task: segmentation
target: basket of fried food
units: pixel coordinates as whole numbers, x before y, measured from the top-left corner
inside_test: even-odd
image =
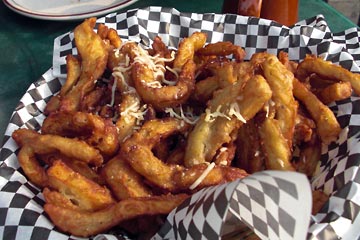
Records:
[[[160,37],[154,38],[150,48],[146,49],[131,41],[123,42],[115,30],[99,23],[95,32],[96,18],[89,18],[74,29],[75,44],[78,51],[78,56],[67,55],[67,78],[60,91],[50,99],[44,111],[45,117],[40,132],[28,129],[16,129],[12,135],[19,147],[18,160],[28,180],[41,189],[45,200],[44,210],[55,226],[61,231],[80,237],[89,237],[117,227],[144,238],[151,237],[160,228],[163,218],[193,193],[203,188],[236,180],[258,171],[267,170],[297,171],[312,177],[319,162],[321,146],[336,140],[341,130],[339,123],[327,104],[350,96],[353,90],[360,94],[360,76],[311,54],[299,63],[289,60],[287,53],[281,51],[278,56],[263,52],[254,54],[248,61],[243,60],[246,54],[242,48],[229,42],[206,43],[207,35],[201,32],[196,32],[181,41],[176,51],[165,46]],[[321,199],[313,208],[314,215],[328,198],[324,193],[314,190],[314,199]]]

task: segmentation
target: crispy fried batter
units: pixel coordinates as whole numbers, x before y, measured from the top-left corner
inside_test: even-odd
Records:
[[[190,37],[186,38],[185,38],[180,42],[173,65],[173,67],[177,69],[181,69],[185,64],[187,62],[190,60],[193,60],[195,52],[204,46],[207,36],[205,33],[199,32],[194,32]]]
[[[240,46],[237,46],[230,42],[219,42],[215,43],[212,43],[207,45],[203,48],[199,49],[196,53],[200,55],[208,56],[212,55],[221,56],[226,56],[231,54],[235,57],[236,61],[240,62],[244,60],[246,53]]]
[[[320,138],[324,143],[328,144],[336,140],[341,130],[341,128],[333,112],[325,105],[309,90],[298,80],[294,77],[294,87],[293,89],[294,95],[298,100],[302,102],[316,123],[316,130]]]
[[[113,156],[117,151],[119,147],[118,137],[117,130],[115,126],[110,119],[105,119],[99,116],[90,113],[78,112],[74,113],[64,112],[57,112],[48,116],[44,121],[41,130],[43,134],[51,134],[63,136],[68,137],[78,137],[82,139],[94,147],[100,150],[101,153],[108,157]]]
[[[334,64],[329,61],[326,61],[319,57],[308,55],[299,65],[296,72],[296,76],[301,80],[305,79],[308,76],[312,73],[315,73],[324,78],[329,79],[334,79],[334,81],[339,81],[350,82],[352,87],[356,94],[360,95],[360,74],[356,73],[353,73],[346,69]]]
[[[108,49],[106,45],[99,35],[96,34],[93,30],[96,20],[95,18],[91,18],[86,20],[81,24],[76,27],[74,31],[75,43],[81,58],[81,73],[79,79],[76,84],[62,99],[60,107],[60,111],[77,111],[80,105],[81,99],[92,90],[94,89],[96,80],[103,74],[106,67],[108,56]]]
[[[75,205],[71,200],[61,193],[57,191],[53,190],[55,191],[50,190],[47,186],[43,190],[44,200],[45,198],[46,203],[52,204],[63,208],[67,208],[75,210],[79,210],[79,206]]]
[[[64,84],[61,88],[59,95],[63,97],[64,96],[66,95],[77,82],[81,74],[81,64],[79,60],[75,57],[71,55],[67,55],[66,60],[67,72],[67,76],[66,80]]]
[[[224,143],[228,143],[232,140],[230,136],[232,132],[236,131],[244,122],[252,118],[263,106],[270,98],[272,93],[269,86],[261,75],[257,75],[248,81],[244,88],[240,82],[239,82],[218,91],[210,101],[208,105],[208,113],[203,113],[194,128],[190,133],[188,139],[184,162],[185,166],[190,167],[200,163],[211,162],[216,153]],[[217,112],[223,113],[226,117],[222,116],[216,117],[213,119],[208,119],[210,115]],[[236,107],[243,119],[238,119],[241,117],[236,115]],[[234,108],[234,114],[230,110],[232,105]]]
[[[136,128],[134,128],[138,125],[137,121],[139,120],[138,114],[142,115],[140,107],[141,102],[137,94],[135,93],[131,93],[127,94],[124,94],[122,100],[122,101],[119,106],[119,112],[120,116],[116,122],[116,126],[118,130],[118,139],[120,143],[124,141],[127,138],[132,135]]]
[[[292,146],[293,137],[297,112],[297,103],[294,98],[293,93],[293,81],[294,77],[292,73],[281,63],[275,55],[268,54],[262,64],[264,75],[273,93],[272,96],[272,100],[275,105],[275,119],[277,119],[282,134],[286,140],[288,144],[290,151]]]
[[[232,85],[239,81],[244,83],[250,79],[253,74],[251,63],[247,62],[236,63],[234,62],[213,62],[208,64],[204,69],[211,71],[212,75],[196,83],[194,93],[192,97],[193,100],[203,103],[205,103],[212,98],[214,92],[227,86]]]
[[[82,210],[95,211],[107,207],[115,202],[109,190],[105,187],[101,186],[78,173],[75,172],[60,160],[56,160],[52,165],[47,171],[49,187],[55,189],[61,193],[72,202]]]
[[[133,79],[136,89],[144,102],[150,104],[159,110],[163,109],[167,107],[174,107],[184,103],[187,101],[194,89],[195,85],[195,67],[194,61],[190,60],[184,64],[180,73],[179,78],[175,86],[171,86],[171,85],[159,87],[154,87],[149,84],[155,81],[153,71],[145,65],[140,63],[135,63],[132,69],[132,75]]]
[[[264,153],[266,156],[265,161],[265,165],[267,169],[276,170],[288,170],[293,171],[295,170],[291,163],[291,152],[287,142],[283,135],[282,135],[278,120],[270,118],[266,118],[264,122],[260,125],[259,133],[262,140],[263,147]]]
[[[119,155],[115,156],[115,157],[105,164],[101,171],[102,176],[103,176],[117,199],[120,200],[136,197],[147,197],[152,195],[152,191],[148,186],[144,184],[144,180],[141,175],[134,171],[128,163]]]
[[[184,194],[179,194],[173,195],[156,196],[144,198],[132,198],[123,200],[104,209],[95,212],[81,211],[65,208],[48,203],[44,204],[44,209],[56,226],[63,231],[70,233],[76,236],[87,237],[103,232],[117,225],[123,221],[144,215],[168,214],[185,200],[188,196]]]
[[[122,157],[127,160],[134,170],[143,176],[150,182],[154,184],[160,188],[168,190],[172,192],[187,191],[192,184],[200,177],[207,167],[206,164],[199,165],[189,168],[188,169],[182,166],[173,164],[167,164],[156,158],[151,150],[161,139],[177,132],[183,132],[187,130],[189,126],[182,121],[172,118],[168,118],[164,119],[157,119],[146,122],[139,131],[135,133],[123,143],[121,150]],[[236,168],[231,168],[223,166],[215,166],[199,185],[198,188],[222,183],[246,176],[246,174],[243,170]]]
[[[345,99],[350,97],[352,92],[352,90],[350,82],[336,82],[338,83],[334,83],[329,86],[328,86],[323,89],[321,89],[315,93],[322,102],[327,105],[328,104],[334,101],[337,101]]]
[[[32,148],[33,152],[37,154],[46,154],[54,152],[59,152],[66,156],[83,161],[91,165],[100,166],[103,162],[103,158],[97,149],[90,146],[82,140],[67,138],[56,135],[47,134],[43,135],[38,133],[33,130],[25,129],[19,129],[13,132],[12,136],[18,145],[22,147],[22,146],[26,145]]]
[[[38,160],[37,160],[35,151],[34,150],[31,146],[27,145],[23,145],[20,150],[18,154],[18,159],[19,163],[27,177],[29,178],[31,182],[40,187],[44,187],[48,185],[48,179],[47,175],[45,171]]]

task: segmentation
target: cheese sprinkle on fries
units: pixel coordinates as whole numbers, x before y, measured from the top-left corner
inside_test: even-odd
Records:
[[[78,56],[67,55],[67,79],[59,92],[50,99],[44,111],[46,117],[39,132],[28,129],[16,129],[12,135],[19,147],[18,160],[29,181],[41,188],[45,199],[44,209],[51,220],[61,231],[81,237],[88,237],[105,232],[114,227],[118,227],[143,238],[149,238],[158,230],[167,214],[195,192],[203,188],[232,181],[266,169],[303,172],[311,179],[319,161],[321,144],[329,144],[337,139],[341,129],[336,117],[326,104],[350,97],[353,88],[359,94],[360,76],[311,54],[299,63],[290,61],[286,52],[280,52],[278,56],[264,52],[254,54],[249,61],[243,60],[246,54],[242,48],[229,42],[206,43],[207,35],[199,31],[181,40],[176,51],[165,46],[160,37],[155,37],[151,46],[147,50],[134,42],[123,42],[115,31],[100,23],[94,32],[96,18],[89,18],[74,29],[74,35]],[[318,195],[323,193],[316,191],[316,199],[328,199]]]

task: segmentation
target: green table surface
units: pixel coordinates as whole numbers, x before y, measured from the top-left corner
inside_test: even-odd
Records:
[[[0,7],[0,139],[2,138],[11,116],[20,99],[26,91],[32,82],[36,81],[42,74],[52,66],[52,61],[53,41],[56,37],[73,29],[80,21],[73,21],[59,22],[33,19],[17,14],[6,7],[1,0]],[[339,32],[352,27],[357,27],[349,19],[321,0],[300,0],[299,5],[299,20],[305,19],[319,14],[323,14],[332,32]],[[159,6],[172,7],[184,12],[194,12],[203,13],[208,12],[221,13],[222,4],[222,0],[199,0],[195,1],[189,0],[140,0],[124,9],[118,10],[121,12],[134,8],[140,8],[148,6]]]

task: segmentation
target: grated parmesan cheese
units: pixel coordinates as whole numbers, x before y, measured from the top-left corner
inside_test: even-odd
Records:
[[[173,69],[169,67],[168,66],[164,67],[163,62],[170,62],[174,60],[175,58],[175,52],[172,52],[170,58],[166,58],[162,57],[158,54],[151,56],[147,51],[140,47],[138,47],[138,51],[135,52],[136,57],[134,59],[134,63],[137,62],[145,65],[152,70],[154,78],[155,79],[160,79],[164,84],[169,85],[175,85],[177,81],[170,81],[165,79],[165,75],[164,74],[166,70],[168,70],[172,72],[176,77],[177,80],[178,78],[178,69]],[[149,83],[151,84],[147,86],[158,88],[158,85],[152,85],[152,83]]]
[[[187,123],[192,125],[196,124],[199,119],[199,117],[194,115],[192,109],[188,107],[186,112],[185,113],[181,105],[176,110],[180,111],[180,113],[178,113],[172,108],[166,108],[163,110],[171,116],[169,117],[174,117],[178,119],[182,120]]]
[[[219,105],[215,111],[216,112],[211,112],[210,109],[207,108],[205,111],[206,114],[205,119],[206,122],[211,122],[216,121],[214,120],[218,117],[223,117],[229,119],[227,120],[231,120],[231,118],[230,118],[225,114],[220,111],[220,110],[222,106],[223,105]]]
[[[129,117],[133,117],[136,118],[137,124],[137,125],[141,124],[139,123],[144,120],[144,115],[146,114],[147,110],[147,106],[146,104],[141,107],[140,106],[139,102],[135,102],[120,113],[120,116],[124,117],[125,120],[128,124],[130,120]]]
[[[224,152],[228,150],[228,148],[226,147],[222,147],[218,150],[221,152]]]
[[[205,111],[205,121],[208,122],[213,122],[218,117],[223,117],[229,120],[234,116],[239,120],[244,123],[246,123],[246,119],[241,115],[239,106],[235,101],[233,104],[232,102],[226,112],[221,112],[221,109],[222,105],[219,105],[214,112],[211,112],[209,108],[208,107]]]
[[[210,163],[204,171],[199,177],[189,188],[190,190],[194,190],[195,188],[201,184],[201,183],[206,177],[215,166],[215,163],[213,162],[211,163]]]
[[[145,80],[141,80],[141,82],[145,84],[147,86],[153,88],[162,88],[162,86],[160,82],[158,81],[146,82]]]
[[[228,164],[229,163],[225,160],[222,161],[218,164],[221,165],[227,166]]]
[[[106,104],[111,107],[114,105],[115,99],[115,95],[117,84],[116,78],[113,82],[113,84],[111,90],[111,100],[110,104]]]
[[[232,116],[234,116],[239,120],[244,123],[246,123],[246,119],[240,114],[240,109],[238,103],[235,102],[230,104],[230,107],[228,115],[231,117]]]

